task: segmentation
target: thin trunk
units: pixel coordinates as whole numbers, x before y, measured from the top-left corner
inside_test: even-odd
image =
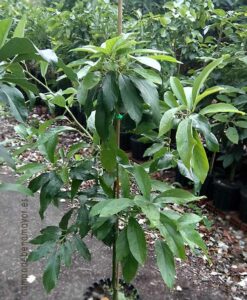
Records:
[[[112,267],[112,276],[113,296],[113,300],[118,300],[119,282],[119,263],[117,262],[116,255],[116,243],[118,235],[119,229],[119,220],[117,220],[115,226],[114,239],[113,246]],[[118,34],[120,35],[122,34],[123,14],[123,0],[118,0]],[[120,196],[120,192],[119,171],[119,167],[117,164],[117,172],[116,179],[114,185],[114,192],[116,200],[117,201]],[[120,136],[121,118],[117,118],[115,129],[116,135],[116,142],[118,149],[120,145]]]

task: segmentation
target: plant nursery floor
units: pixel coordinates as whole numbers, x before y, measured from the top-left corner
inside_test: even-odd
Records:
[[[27,248],[31,251],[31,245],[26,243],[26,238],[30,239],[37,235],[42,227],[58,222],[65,207],[63,202],[59,209],[53,207],[48,209],[45,220],[41,222],[38,213],[39,203],[38,198],[28,198],[15,193],[1,193],[0,200],[0,300],[78,300],[82,300],[86,288],[96,281],[110,276],[111,270],[110,249],[90,237],[86,241],[92,251],[92,259],[90,263],[83,261],[80,257],[76,257],[70,269],[62,269],[57,287],[48,297],[42,287],[42,263],[28,263],[27,269],[22,260],[25,256]],[[205,260],[189,253],[187,261],[177,260],[177,280],[174,289],[170,292],[164,285],[154,261],[153,247],[154,237],[147,232],[147,238],[149,242],[149,258],[144,267],[140,269],[137,278],[134,283],[138,290],[142,300],[186,299],[205,300],[223,300],[231,299],[238,300],[247,298],[247,238],[242,231],[232,227],[224,220],[203,208],[204,213],[212,224],[210,230],[201,224],[200,231],[209,248],[209,254],[212,260],[212,266]],[[0,141],[6,141],[10,145],[15,145],[15,136],[13,132],[13,125],[0,116]],[[8,169],[0,167],[0,181],[7,182],[14,182],[15,178]],[[37,153],[31,153],[32,158],[37,161],[39,158]],[[26,226],[28,232],[27,236],[20,230]],[[21,281],[24,276],[28,276],[28,280]]]

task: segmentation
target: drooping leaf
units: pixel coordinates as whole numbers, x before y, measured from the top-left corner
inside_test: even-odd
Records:
[[[119,75],[119,86],[122,100],[125,108],[130,117],[138,124],[141,120],[143,111],[142,102],[135,87],[127,76],[123,75]]]
[[[118,93],[115,76],[114,75],[113,73],[108,73],[105,78],[103,82],[102,91],[103,89],[103,102],[109,111],[111,111],[115,108],[114,107],[118,100]]]
[[[76,248],[81,256],[86,260],[90,261],[91,259],[91,255],[88,249],[88,248],[81,238],[77,237],[79,236],[74,236],[74,240]]]
[[[134,175],[139,188],[140,188],[141,192],[146,199],[149,199],[150,197],[151,187],[151,183],[149,175],[148,175],[143,167],[139,165],[135,165],[134,170]]]
[[[131,253],[129,252],[127,257],[123,259],[121,264],[122,266],[122,271],[124,279],[128,283],[132,281],[136,275],[138,268],[139,265],[137,261]]]
[[[190,169],[191,163],[192,154],[195,143],[195,141],[193,137],[192,126],[192,122],[190,119],[186,118],[181,122],[180,123],[177,130],[176,137],[177,149],[182,161],[187,168]]]
[[[45,257],[49,254],[54,251],[55,245],[56,245],[55,242],[47,242],[43,244],[42,244],[30,253],[27,259],[27,261],[32,262],[38,261],[39,260],[44,257]]]
[[[121,261],[126,257],[128,256],[129,252],[130,252],[129,247],[127,236],[127,230],[125,227],[119,234],[116,243],[116,253],[117,261]]]
[[[15,166],[15,162],[8,151],[1,145],[0,146],[0,158],[4,160],[8,166],[12,168],[13,169],[17,168]]]
[[[174,284],[175,280],[175,264],[173,255],[167,244],[163,241],[156,241],[155,246],[155,251],[157,259],[157,264],[161,273],[163,279],[166,284],[169,288],[172,288]]]
[[[49,259],[44,271],[43,276],[43,284],[46,291],[48,293],[56,286],[60,270],[60,256],[56,253],[49,258]]]
[[[19,122],[24,123],[28,115],[27,109],[25,105],[25,101],[24,97],[20,91],[14,87],[5,85],[1,85],[0,88],[0,101],[3,100],[9,107],[12,114],[16,119]]]
[[[146,80],[137,78],[132,76],[131,79],[139,91],[145,103],[147,103],[149,105],[153,115],[156,124],[159,124],[160,118],[161,118],[159,102],[159,97],[157,89],[155,85],[150,82],[149,82]]]
[[[202,184],[205,180],[207,176],[209,168],[209,164],[208,162],[207,155],[200,139],[199,135],[195,132],[194,133],[194,139],[196,142],[195,146],[194,144],[193,152],[191,160],[191,164],[193,171],[200,180]]]
[[[139,224],[134,218],[130,218],[129,221],[127,229],[127,236],[130,250],[135,259],[142,265],[144,264],[146,259],[147,253],[146,243],[144,231],[143,230]]]

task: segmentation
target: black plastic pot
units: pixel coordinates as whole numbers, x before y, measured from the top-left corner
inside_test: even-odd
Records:
[[[240,201],[240,184],[232,182],[230,182],[226,180],[218,179],[214,179],[214,184],[213,199],[215,207],[224,211],[228,211],[237,210],[239,209]]]
[[[240,200],[240,209],[239,214],[240,218],[242,221],[247,223],[247,188],[242,188],[240,194],[241,195]]]
[[[103,279],[98,282],[94,283],[93,286],[89,287],[84,295],[84,296],[83,300],[100,300],[104,298],[111,299],[112,299],[112,286],[111,279],[107,279],[105,280]],[[127,300],[140,300],[140,297],[137,290],[136,289],[132,284],[128,284],[122,280],[120,278],[119,282],[119,286],[120,292],[122,292]]]
[[[131,150],[131,133],[127,132],[121,132],[120,135],[120,148],[125,151],[128,152]]]
[[[205,181],[202,185],[200,192],[200,195],[203,196],[207,196],[207,198],[211,200],[212,198],[213,200],[214,183],[214,175],[212,174],[210,175],[208,175]]]
[[[143,161],[145,161],[149,159],[150,158],[146,157],[143,156],[145,152],[152,144],[153,143],[144,143],[137,140],[141,137],[135,136],[133,136],[130,138],[131,144],[132,158],[136,160]]]

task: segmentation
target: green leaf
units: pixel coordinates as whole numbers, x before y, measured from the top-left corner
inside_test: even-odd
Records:
[[[187,106],[187,102],[185,94],[184,89],[179,79],[175,77],[170,77],[170,84],[173,92],[177,98],[181,105],[183,105]]]
[[[247,129],[247,121],[237,121],[233,123],[238,127],[242,128]]]
[[[29,189],[34,193],[38,191],[47,181],[48,183],[49,178],[49,174],[48,173],[44,173],[42,174],[30,181],[29,185],[28,186]]]
[[[146,199],[150,199],[151,185],[150,177],[149,176],[143,167],[139,165],[135,165],[134,168],[134,176],[139,187],[141,192]]]
[[[4,183],[0,183],[0,191],[6,192],[4,191],[10,192],[8,191],[20,193],[27,196],[33,196],[33,194],[31,190],[20,184]]]
[[[138,263],[134,257],[131,253],[128,253],[128,256],[125,258],[123,260],[121,264],[122,266],[122,271],[124,280],[128,283],[132,281],[135,277],[138,270],[139,263],[138,265]]]
[[[194,108],[196,104],[197,95],[198,96],[203,85],[212,71],[219,65],[223,62],[223,58],[220,58],[212,62],[204,68],[200,74],[195,80],[193,85],[192,98],[194,104]]]
[[[207,89],[201,94],[196,97],[196,100],[194,106],[196,107],[198,103],[208,96],[215,93],[220,92],[218,91],[223,91],[224,89],[224,87],[216,86],[212,87]]]
[[[173,203],[180,204],[184,204],[201,199],[202,198],[198,197],[187,191],[182,189],[177,189],[170,189],[163,192],[155,198],[154,202]]]
[[[39,213],[42,220],[44,217],[44,213],[52,201],[56,200],[57,195],[63,185],[63,181],[61,179],[55,172],[51,172],[49,175],[49,181],[44,184],[41,189],[40,196],[40,208]]]
[[[107,139],[109,135],[109,127],[111,120],[111,118],[108,111],[107,112],[103,102],[103,97],[102,93],[100,93],[98,98],[98,102],[96,108],[95,121],[95,125],[97,132],[102,140],[104,141],[107,140]]]
[[[178,104],[176,99],[172,93],[171,91],[166,91],[168,92],[165,92],[164,96],[164,100],[167,105],[171,108],[179,107],[178,106]]]
[[[130,252],[129,247],[127,236],[127,230],[125,227],[119,234],[116,243],[116,253],[117,261],[121,261],[126,257],[127,257]]]
[[[20,91],[14,87],[13,86],[1,85],[0,88],[0,103],[2,99],[10,108],[11,114],[15,117],[18,122],[25,122],[26,119],[28,115],[28,112],[25,105],[25,101],[24,97]]]
[[[176,114],[179,110],[181,108],[177,107],[176,108],[172,108],[166,111],[162,117],[160,122],[159,129],[159,137],[165,134],[170,131],[173,127],[173,122]]]
[[[218,152],[219,150],[219,144],[217,139],[213,133],[211,131],[211,127],[209,123],[207,118],[201,115],[197,114],[194,114],[189,117],[192,119],[192,126],[197,130],[204,136],[206,143],[208,149],[213,152]]]
[[[46,242],[38,247],[30,253],[27,259],[27,261],[32,262],[38,261],[39,260],[44,257],[45,257],[49,254],[54,251],[56,244],[55,242],[49,242],[51,241],[47,242]]]
[[[202,115],[208,114],[225,113],[236,113],[240,114],[245,115],[245,113],[241,111],[240,111],[232,105],[231,104],[221,103],[216,103],[218,104],[213,104],[209,105],[202,109],[199,113]]]
[[[196,247],[195,246],[200,248],[205,252],[203,253],[207,253],[207,248],[203,240],[198,232],[194,229],[194,225],[190,226],[191,225],[187,226],[180,230],[180,232],[183,237],[183,238],[185,241],[192,249]]]
[[[177,229],[176,221],[173,220],[169,218],[163,214],[161,214],[161,218],[160,219],[162,224],[160,225],[159,226],[159,230],[162,235],[166,240],[167,243],[169,247],[173,253],[175,255],[182,259],[185,259],[186,255],[185,253],[185,249],[183,239],[180,233]]]
[[[0,21],[0,49],[3,46],[6,40],[10,29],[12,24],[12,19],[5,19]]]
[[[148,218],[152,225],[153,226],[157,227],[159,224],[160,219],[160,215],[159,208],[154,204],[147,201],[143,197],[138,195],[139,196],[136,196],[134,201],[136,205],[140,207],[142,211],[146,216]]]
[[[66,213],[64,215],[61,220],[59,224],[59,227],[63,230],[67,230],[69,221],[73,213],[74,209],[73,208],[71,209]]]
[[[164,281],[169,288],[172,288],[174,284],[176,271],[175,270],[175,264],[173,255],[167,244],[163,241],[156,241],[155,246],[155,251],[157,259],[157,264],[159,268],[161,274]]]
[[[130,117],[138,124],[141,120],[143,112],[143,109],[142,102],[138,93],[136,89],[129,78],[130,77],[128,77],[124,75],[120,75],[119,78],[119,86],[122,100],[125,108]]]
[[[46,49],[42,50],[38,50],[37,52],[41,57],[43,60],[49,63],[53,63],[57,64],[58,62],[58,58],[54,51],[51,49]]]
[[[181,229],[185,228],[183,227],[191,224],[196,224],[200,222],[202,219],[203,218],[195,214],[191,213],[187,213],[183,215],[177,220],[178,226]]]
[[[81,238],[84,238],[86,236],[90,229],[89,220],[89,213],[85,205],[81,205],[81,206],[78,212],[76,223],[77,226],[78,224],[79,229],[79,233]]]
[[[161,71],[161,67],[160,63],[155,60],[155,59],[148,57],[140,56],[142,57],[134,57],[132,56],[130,57],[142,64],[152,68],[158,71]]]
[[[17,168],[15,166],[15,162],[12,158],[8,151],[1,145],[0,146],[0,158],[4,160],[8,166],[12,168],[13,169]]]
[[[116,83],[115,75],[112,73],[108,73],[105,78],[103,82],[102,91],[103,89],[103,102],[107,109],[107,110],[112,111],[114,108],[118,100],[118,91]]]
[[[13,36],[13,37],[22,38],[24,37],[25,31],[25,27],[27,22],[27,18],[25,14],[18,23],[18,24],[15,29]]]
[[[80,150],[86,147],[88,147],[88,144],[84,142],[78,142],[80,143],[76,143],[72,145],[69,149],[68,154],[67,152],[67,157],[70,159],[71,158]]]
[[[156,86],[150,82],[144,79],[139,79],[135,77],[130,77],[132,81],[135,85],[137,89],[138,89],[145,103],[147,103],[149,105],[153,115],[156,124],[159,124],[160,118],[161,118],[159,102],[159,95]]]
[[[9,40],[0,50],[0,62],[1,60],[3,61],[9,59],[7,58],[12,58],[17,55],[34,54],[35,54],[39,51],[38,50],[31,41],[25,38],[17,38],[17,37]]]
[[[121,198],[117,199],[113,199],[104,201],[105,205],[104,206],[100,212],[100,217],[109,217],[122,211],[129,207],[133,206],[133,202],[131,199],[125,198]]]
[[[60,107],[61,107],[65,108],[66,106],[66,102],[65,98],[61,95],[56,95],[55,97],[51,99],[51,102],[56,105]]]
[[[162,80],[160,76],[158,75],[156,71],[149,69],[145,69],[140,66],[138,67],[136,67],[133,71],[144,78],[156,84],[162,85]]]
[[[196,143],[193,137],[192,126],[192,121],[187,118],[180,122],[177,130],[176,137],[177,148],[179,155],[185,166],[189,169],[190,169],[191,163],[192,154],[195,143]]]
[[[228,139],[234,144],[238,144],[239,140],[239,135],[237,129],[234,127],[229,127],[226,131],[225,133]]]
[[[76,248],[81,256],[86,260],[89,261],[91,260],[91,255],[89,251],[87,246],[86,245],[82,240],[82,239],[77,236],[75,236],[74,239],[75,244]]]
[[[70,241],[66,241],[65,243],[61,245],[60,251],[61,259],[64,263],[66,267],[70,267],[72,263],[72,259],[73,249],[72,249]]]
[[[48,158],[51,163],[55,163],[56,159],[56,155],[55,151],[58,143],[58,134],[54,134],[53,137],[52,135],[48,142],[46,142],[45,147]]]
[[[207,176],[209,169],[209,165],[207,157],[207,155],[200,139],[199,135],[195,132],[194,135],[194,139],[196,142],[196,144],[194,146],[193,152],[191,160],[191,164],[193,171],[197,177],[197,178],[201,179],[200,180],[202,184],[205,180]]]
[[[160,54],[161,55],[152,55],[148,57],[151,58],[152,58],[159,61],[165,61],[175,63],[182,63],[178,61],[177,62],[176,58],[173,57],[168,55],[164,55]]]
[[[43,284],[46,291],[48,294],[56,285],[60,270],[60,256],[56,253],[49,258],[49,259],[44,271],[43,276]]]
[[[29,241],[29,243],[36,245],[43,244],[47,242],[54,242],[54,243],[60,239],[61,237],[61,230],[59,227],[55,226],[47,226],[41,230],[41,235],[40,235]]]
[[[147,253],[146,243],[144,231],[143,230],[139,224],[134,218],[130,218],[129,221],[127,229],[127,236],[130,250],[135,259],[142,265],[144,264],[146,259]]]
[[[128,173],[125,169],[120,166],[119,167],[119,177],[121,186],[122,196],[125,198],[129,198],[130,196],[130,181]]]
[[[112,172],[116,170],[117,163],[116,158],[116,150],[113,146],[112,148],[112,144],[108,142],[104,142],[106,143],[102,143],[101,147],[100,158],[103,168],[105,168],[108,172]]]

